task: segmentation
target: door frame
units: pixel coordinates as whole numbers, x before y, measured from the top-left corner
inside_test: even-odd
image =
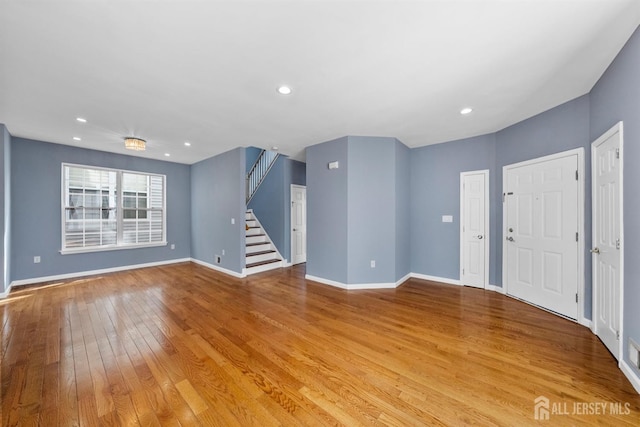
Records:
[[[620,194],[619,203],[620,239],[620,261],[619,318],[620,338],[618,341],[618,365],[621,365],[624,359],[624,251],[624,231],[623,198],[624,194],[623,187],[624,150],[623,149],[624,143],[623,122],[620,121],[591,143],[591,173],[592,201],[592,236],[596,236],[596,221],[594,221],[596,207],[594,201],[596,200],[595,173],[596,165],[594,161],[596,146],[605,141],[617,132],[619,133],[619,190]],[[597,322],[598,302],[596,282],[596,271],[595,254],[592,254],[592,331],[597,337]]]
[[[578,302],[576,322],[588,327],[591,327],[592,322],[584,318],[585,278],[585,269],[584,265],[585,257],[585,235],[586,233],[584,216],[585,204],[585,174],[584,147],[580,147],[575,149],[565,151],[503,166],[502,171],[502,220],[500,236],[502,240],[502,280],[504,292],[508,296],[507,265],[507,242],[504,237],[506,232],[505,227],[507,215],[506,197],[507,179],[507,172],[512,169],[516,168],[577,155],[578,185],[577,227],[579,235],[577,247],[578,254],[577,261],[577,284]],[[562,317],[566,317],[559,314],[549,310],[550,312]]]
[[[289,250],[290,256],[290,265],[297,265],[293,263],[294,234],[293,229],[292,216],[293,198],[293,194],[294,188],[303,189],[305,190],[305,197],[306,195],[306,191],[307,187],[304,185],[290,184],[290,191],[289,218],[290,246]],[[306,234],[306,220],[307,216],[306,207],[306,196],[305,199],[305,236]],[[305,263],[306,261],[306,247],[305,249]],[[306,235],[305,237],[305,243],[306,241]]]
[[[486,289],[489,282],[490,254],[490,183],[489,179],[490,169],[485,169],[483,170],[460,172],[460,252],[459,256],[460,262],[460,268],[459,272],[460,276],[460,280],[462,280],[462,271],[464,267],[464,241],[463,237],[464,215],[464,177],[470,175],[478,175],[480,174],[484,176],[485,210],[485,222],[484,227],[485,231],[484,236],[484,261],[485,267],[484,282],[482,288]]]

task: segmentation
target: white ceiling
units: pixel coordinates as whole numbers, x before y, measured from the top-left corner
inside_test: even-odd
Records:
[[[148,140],[148,149],[139,156],[190,164],[239,146],[278,147],[282,153],[303,160],[305,147],[345,135],[393,136],[411,147],[415,147],[493,132],[588,92],[640,22],[640,0],[580,0],[266,1],[32,1],[0,0],[0,121],[16,136],[125,154],[122,138],[133,134]],[[294,93],[285,97],[275,92],[279,84],[291,85]],[[469,116],[460,116],[459,110],[467,105],[475,109]],[[89,121],[84,125],[75,120],[79,115]]]

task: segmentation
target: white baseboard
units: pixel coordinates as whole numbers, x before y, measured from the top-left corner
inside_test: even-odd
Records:
[[[584,318],[582,318],[578,320],[578,322],[579,324],[588,328],[593,332],[593,328],[592,321],[588,319]]]
[[[399,286],[408,280],[412,277],[412,273],[408,273],[397,281],[396,280],[395,287],[397,287]]]
[[[450,284],[453,285],[462,286],[459,280],[455,279],[445,278],[417,273],[410,273],[411,278],[415,278],[423,280],[439,282],[440,283]]]
[[[155,262],[123,266],[101,269],[84,271],[57,275],[39,277],[12,281],[9,289],[15,286],[21,286],[45,282],[63,280],[80,277],[130,270],[165,265],[191,261],[190,257],[189,258],[176,259]]]
[[[489,284],[487,284],[485,288],[485,289],[505,295],[506,293],[505,288],[500,286]]]
[[[336,287],[347,290],[362,290],[385,289],[393,289],[398,286],[398,282],[394,283],[368,283],[352,284],[348,284],[314,276],[313,275],[305,274],[305,279],[320,283]]]
[[[634,388],[639,395],[640,393],[640,376],[638,376],[631,366],[628,365],[624,359],[621,359],[619,366],[622,371],[629,380]]]
[[[4,292],[0,293],[0,299],[2,299],[6,298],[9,294],[12,288],[13,284],[14,283],[10,283],[8,287]]]
[[[238,278],[245,278],[247,274],[239,273],[235,271],[231,270],[193,258],[188,259],[197,264],[216,271],[232,276]]]

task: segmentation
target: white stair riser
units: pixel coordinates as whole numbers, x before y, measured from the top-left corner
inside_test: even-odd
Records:
[[[251,264],[253,263],[265,261],[278,258],[277,257],[277,253],[276,252],[272,252],[272,253],[263,254],[259,255],[247,255],[246,258],[246,264]]]
[[[249,268],[246,268],[242,271],[246,274],[249,275],[274,269],[281,268],[282,266],[282,261],[278,262]]]
[[[252,228],[248,230],[246,230],[246,235],[249,236],[261,234],[264,234],[263,230],[260,228]]]
[[[252,220],[254,219],[252,214],[250,213],[246,213],[245,218],[247,220]]]
[[[247,226],[252,227],[257,226],[257,222],[254,220],[246,220],[246,225],[249,225]]]
[[[266,236],[262,235],[264,236],[247,236],[246,239],[246,243],[250,244],[251,243],[259,243],[266,242]]]
[[[246,253],[247,255],[252,253],[259,252],[272,249],[272,248],[271,244],[267,242],[267,243],[261,245],[251,246],[246,247]]]

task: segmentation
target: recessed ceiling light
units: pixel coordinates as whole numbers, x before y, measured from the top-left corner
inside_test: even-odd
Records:
[[[87,122],[87,120],[83,118],[79,117],[76,118],[76,119],[78,122],[85,123]]]
[[[287,95],[291,94],[292,90],[290,87],[284,85],[277,87],[277,92],[282,95]]]
[[[164,153],[164,156],[169,157],[170,155],[170,153]]]
[[[273,146],[270,148],[274,151],[276,151],[280,148],[277,146]]]
[[[192,145],[191,144],[190,142],[184,142],[184,145],[188,147]]]
[[[81,141],[81,138],[79,137],[73,137],[73,140],[77,141]]]
[[[465,115],[469,114],[474,110],[471,108],[467,107],[460,110],[460,114]]]

